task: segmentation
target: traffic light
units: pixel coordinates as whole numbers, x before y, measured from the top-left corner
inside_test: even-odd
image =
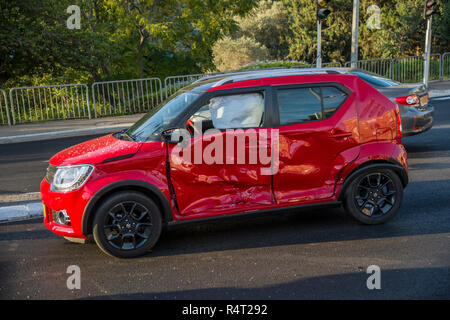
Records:
[[[433,15],[438,13],[438,5],[436,1],[437,0],[425,0],[424,17],[426,19],[430,18]]]
[[[317,17],[319,21],[321,21],[326,20],[326,19],[331,12],[329,8],[328,9],[328,4],[329,0],[317,0]]]

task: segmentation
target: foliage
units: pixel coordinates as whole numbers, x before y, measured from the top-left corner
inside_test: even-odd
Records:
[[[424,52],[426,23],[422,16],[424,0],[361,0],[360,4],[359,59],[381,58],[399,56],[418,55]],[[289,58],[310,61],[315,61],[317,46],[317,26],[315,1],[305,0],[281,0],[290,14],[290,29],[292,36],[288,39],[290,48]],[[334,0],[329,2],[329,6],[332,12],[322,26],[322,61],[350,61],[352,1],[346,0]],[[433,40],[432,44],[433,52],[439,52],[450,51],[450,0],[438,0],[440,7],[440,16],[433,16]],[[370,29],[367,23],[373,12],[368,13],[368,7],[376,4],[380,9],[381,29]]]
[[[162,77],[181,73],[197,73],[213,69],[212,45],[219,39],[238,30],[234,19],[245,14],[253,8],[257,0],[75,0],[1,1],[0,16],[2,23],[0,30],[0,84],[4,87],[9,87],[19,84],[28,85],[45,82],[52,77],[52,83],[63,82],[96,81],[157,76]],[[70,15],[66,11],[69,5],[78,4],[81,10],[81,30],[69,30],[65,24]]]
[[[238,70],[240,71],[257,70],[264,69],[285,68],[291,68],[308,67],[311,65],[306,62],[296,61],[263,61],[261,62],[253,62],[243,66]]]
[[[0,87],[5,88],[19,86],[67,83],[90,83],[97,81],[152,77],[163,78],[170,75],[200,73],[218,70],[230,70],[257,60],[294,60],[314,62],[316,58],[316,1],[308,0],[57,0],[0,0]],[[420,55],[424,51],[426,23],[422,16],[424,0],[360,0],[359,59]],[[350,57],[352,5],[352,0],[333,0],[328,3],[332,12],[322,27],[322,43],[323,61],[348,61]],[[432,52],[450,51],[450,0],[438,0],[441,14],[433,17],[433,29]],[[67,11],[68,5],[79,5],[81,12],[81,30],[69,30],[65,24],[70,15]],[[381,28],[372,30],[366,25],[372,14],[367,11],[370,5],[377,5],[381,10]]]
[[[234,39],[227,37],[221,40],[217,41],[213,49],[215,67],[220,71],[229,71],[234,70],[245,64],[258,60],[264,60],[268,58],[269,52],[266,47],[255,41],[254,39],[245,36],[237,39]]]
[[[265,59],[276,60],[282,59],[288,54],[289,50],[287,39],[289,34],[288,13],[279,1],[265,0],[260,0],[257,7],[250,11],[249,14],[243,17],[236,17],[239,30],[230,37],[220,40],[214,45],[213,49],[214,61],[217,69],[221,71],[228,70],[234,70],[245,64]]]
[[[239,37],[246,36],[252,38],[264,46],[269,50],[270,59],[282,60],[289,52],[288,39],[289,33],[289,14],[280,1],[261,0],[258,6],[253,9],[246,17],[239,17],[236,19],[240,29],[234,37]]]
[[[282,0],[287,11],[290,12],[290,30],[292,35],[289,39],[290,49],[289,58],[297,60],[302,60],[314,62],[316,60],[317,44],[317,31],[316,2],[307,0]],[[322,26],[322,45],[323,61],[339,61],[343,62],[348,56],[350,51],[351,15],[352,1],[346,0],[336,0],[330,2],[330,6],[332,12]]]

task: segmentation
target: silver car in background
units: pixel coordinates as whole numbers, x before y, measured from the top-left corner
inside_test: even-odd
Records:
[[[424,84],[403,84],[360,69],[351,69],[341,68],[339,72],[355,74],[378,90],[392,101],[396,103],[399,107],[402,124],[402,136],[408,136],[415,135],[427,131],[433,126],[434,118],[434,109],[429,103],[429,97],[428,90]]]

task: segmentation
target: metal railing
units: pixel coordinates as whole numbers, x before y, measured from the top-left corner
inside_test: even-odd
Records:
[[[424,56],[409,56],[407,57],[387,58],[373,59],[359,60],[355,63],[357,68],[375,73],[393,80],[406,83],[419,82],[423,80],[424,60]],[[442,72],[441,54],[431,54],[430,71],[429,79],[434,80],[441,79],[443,75]],[[345,63],[345,67],[351,67],[351,61]]]
[[[448,78],[450,78],[450,52],[445,52],[441,57],[440,65],[441,67],[441,79]]]
[[[424,63],[425,61],[423,56],[411,56],[409,57],[401,57],[393,59],[392,73],[390,78],[397,81],[402,82],[408,83],[415,82],[419,82],[423,80],[424,74]],[[441,54],[432,54],[430,60],[430,67],[429,80],[436,80],[440,78],[440,62]]]
[[[11,125],[11,123],[9,113],[8,103],[6,93],[4,90],[0,89],[0,124],[3,125],[7,125],[5,124]]]
[[[203,74],[196,74],[188,75],[172,76],[165,78],[164,83],[164,87],[163,91],[165,91],[165,95],[166,99],[177,91],[183,87],[188,85],[205,76],[217,74],[227,74],[225,73],[207,73]],[[293,65],[290,67],[301,68],[313,68],[316,66],[313,64],[302,64],[300,61],[298,65]],[[342,67],[341,62],[330,62],[328,63],[324,63],[322,67]],[[284,67],[277,67],[271,69],[281,69]],[[241,71],[246,72],[247,70]]]
[[[164,81],[164,85],[165,97],[166,99],[180,89],[185,86],[190,84],[199,79],[207,75],[208,74],[194,74],[190,75],[186,75],[174,76],[166,77]]]
[[[342,67],[342,64],[339,62],[330,62],[326,63],[322,63],[322,67],[327,68],[331,68]]]
[[[9,92],[9,101],[8,94],[0,88],[0,125],[63,119],[82,118],[89,118],[101,116],[112,116],[144,112],[151,110],[181,88],[205,76],[213,74],[199,74],[171,76],[164,79],[164,88],[159,78],[151,78],[97,82],[91,85],[91,92],[86,84],[74,84],[11,88]],[[421,82],[423,78],[423,68],[424,60],[423,56],[411,56],[409,57],[387,58],[360,60],[356,62],[357,67],[401,82]],[[442,54],[431,54],[430,80],[450,78],[450,51]],[[315,68],[315,64],[299,64],[290,66],[293,68]],[[322,67],[342,67],[340,62],[323,63]],[[344,67],[350,67],[352,62],[345,62]]]
[[[143,79],[123,80],[100,82],[93,83],[91,88],[93,105],[95,117],[99,116],[114,115],[121,115],[135,113],[139,113],[148,111],[163,101],[162,87],[160,78],[147,78]]]
[[[296,65],[291,65],[290,68],[314,68],[317,66],[314,64],[300,64]],[[279,69],[283,69],[283,67],[279,67]]]
[[[84,118],[91,118],[89,102],[88,89],[87,85],[83,84],[69,84],[65,85],[55,85],[32,87],[25,87],[13,88],[9,91],[12,120],[12,124],[20,123],[33,122],[49,120],[65,119]]]
[[[381,75],[381,76],[390,77],[392,64],[392,59],[388,58],[387,59],[381,58],[377,58],[379,59],[374,59],[358,60],[356,63],[356,68],[372,72]],[[345,63],[345,67],[351,67],[351,62],[349,61]]]

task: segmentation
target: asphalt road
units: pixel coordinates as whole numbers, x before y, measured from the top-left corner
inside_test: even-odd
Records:
[[[188,226],[166,231],[152,253],[144,257],[131,260],[115,259],[105,255],[93,244],[81,245],[71,243],[47,231],[40,220],[0,225],[0,298],[7,299],[135,298],[162,299],[419,299],[450,299],[450,99],[432,101],[436,108],[436,120],[434,128],[421,135],[402,139],[409,153],[410,183],[405,191],[404,200],[400,213],[395,219],[384,225],[368,226],[359,225],[338,209],[318,210],[298,213],[278,214],[269,216]],[[51,154],[51,144],[56,149],[67,146],[68,141],[61,141],[58,145],[54,141],[45,148],[40,144],[36,148],[42,151],[23,150],[20,146],[13,146],[14,155],[31,168],[45,168],[44,160]],[[381,268],[381,289],[369,290],[365,284],[369,275],[365,272],[371,264]],[[78,265],[81,271],[81,289],[67,290],[67,268],[71,265]],[[18,167],[8,167],[6,156],[2,153],[0,172],[13,175],[27,170]],[[13,190],[27,181],[17,176],[11,183],[18,181],[16,187],[2,184],[1,190]],[[30,185],[29,191],[38,191]],[[25,157],[30,152],[36,156]]]
[[[7,144],[0,144],[0,195],[25,193],[34,192],[39,192],[40,183],[45,175],[48,164],[48,160],[56,153],[78,143],[98,137],[99,135],[91,135],[87,136],[82,136],[58,139],[42,141]]]

